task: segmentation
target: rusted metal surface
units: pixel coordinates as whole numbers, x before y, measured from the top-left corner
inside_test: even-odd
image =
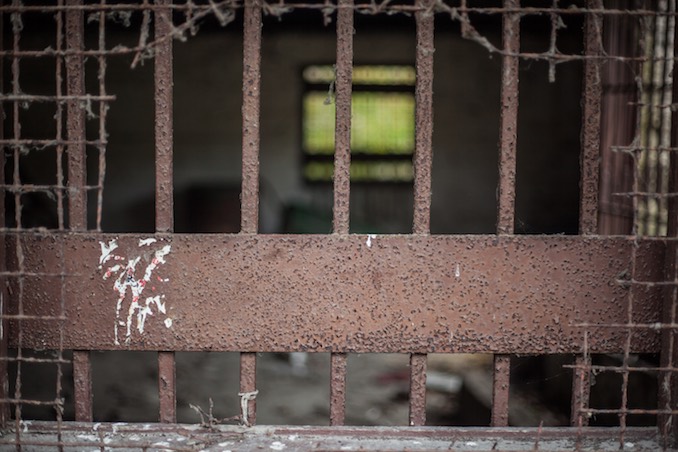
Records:
[[[84,65],[84,58],[80,53],[84,47],[84,15],[82,11],[73,9],[66,12],[66,30],[65,34],[67,49],[73,52],[65,57],[67,94],[74,97],[67,104],[67,136],[71,144],[67,147],[68,165],[68,223],[71,230],[87,230],[87,193],[85,189],[86,179],[85,145],[82,141],[86,139],[85,122],[85,112],[77,97],[85,94]],[[74,391],[76,411],[75,416],[77,421],[92,421],[92,389],[90,355],[83,347],[74,347],[73,371],[74,375]],[[66,6],[82,6],[82,0],[66,0]],[[55,348],[61,349],[59,344],[55,344]]]
[[[499,354],[494,356],[493,382],[492,399],[492,410],[491,425],[494,427],[503,427],[508,426],[509,416],[509,398],[510,376],[510,366],[511,360],[509,355]]]
[[[66,56],[65,61],[67,77],[67,91],[69,95],[76,97],[67,103],[67,137],[73,142],[68,147],[68,153],[69,216],[69,225],[72,230],[87,230],[86,198],[87,194],[83,187],[86,185],[85,145],[81,142],[86,139],[85,128],[85,111],[76,96],[85,95],[84,64],[84,58],[80,52],[84,49],[84,19],[83,12],[76,9],[71,9],[66,12],[66,47],[73,53]],[[66,0],[66,6],[82,6],[82,0]]]
[[[377,236],[368,248],[365,236],[300,236],[180,235],[151,237],[134,235],[86,234],[41,235],[19,235],[26,256],[23,271],[37,276],[26,277],[25,314],[46,313],[52,304],[54,277],[38,275],[50,272],[57,249],[64,248],[66,313],[64,347],[94,349],[267,351],[446,352],[549,353],[581,352],[583,332],[578,323],[626,322],[626,307],[621,303],[631,290],[638,301],[634,306],[634,321],[650,323],[658,321],[661,286],[624,287],[616,282],[627,274],[632,251],[637,248],[637,280],[659,280],[664,249],[662,241],[635,242],[625,238],[549,236],[502,237],[494,236]],[[115,284],[137,284],[150,269],[151,276],[137,302],[164,295],[166,315],[148,316],[143,333],[138,332],[138,311],[128,320],[132,287],[121,298]],[[613,329],[599,328],[589,344],[591,352],[623,351],[625,335]],[[34,321],[24,337],[25,345],[45,348],[56,345],[56,333],[46,322]],[[634,335],[634,351],[657,351],[658,332],[649,330]],[[116,303],[121,300],[121,312],[116,321]]]
[[[591,358],[587,355],[577,355],[575,358],[575,367],[573,371],[572,401],[571,408],[570,425],[580,427],[588,425],[589,418],[584,411],[588,407],[590,395],[590,380]]]
[[[0,401],[9,398],[9,377],[7,361],[0,359]],[[4,301],[0,307],[0,315],[4,316],[7,311],[7,303],[3,300],[9,300],[6,281],[3,277],[0,277],[0,300]],[[10,406],[8,403],[0,402],[0,428],[6,428],[10,419]],[[6,216],[5,212],[6,208],[6,192],[4,188],[0,188],[0,225],[4,226],[6,223]],[[6,245],[4,235],[0,235],[0,272],[6,272]],[[5,174],[6,160],[5,154],[6,150],[3,145],[0,152],[0,184],[4,185],[6,180]],[[5,103],[0,100],[0,141],[5,139]],[[8,344],[7,335],[0,335],[0,357],[8,357]],[[5,59],[0,57],[0,92],[5,92]],[[5,44],[4,33],[5,29],[4,20],[4,14],[0,12],[0,50],[5,49]],[[0,319],[0,327],[1,331],[8,331],[8,322],[6,318]]]
[[[433,71],[434,39],[434,15],[432,9],[434,3],[430,0],[417,0],[416,5],[422,9],[415,14],[416,26],[416,52],[415,119],[415,150],[413,159],[414,167],[414,185],[413,234],[430,234],[431,187],[431,171],[433,156],[432,142],[433,126]]]
[[[86,422],[92,422],[93,418],[92,405],[92,379],[91,372],[90,351],[76,350],[73,353],[73,362],[74,388],[76,388],[75,399],[75,417],[77,421]]]
[[[410,381],[409,404],[409,426],[423,426],[426,422],[426,389],[427,367],[427,354],[410,354]]]
[[[260,0],[246,0],[244,10],[243,79],[243,91],[242,114],[243,125],[242,152],[241,230],[242,233],[252,234],[258,232],[259,188],[259,155],[260,133],[260,103],[261,29],[261,5]]]
[[[334,164],[334,195],[333,218],[333,231],[337,234],[347,234],[349,230],[350,176],[351,148],[351,106],[352,84],[353,46],[353,0],[339,0],[340,8],[337,13],[336,81],[335,85],[336,93],[335,151]]]
[[[256,425],[256,353],[240,353],[240,393],[242,408],[241,421],[245,426]]]
[[[156,232],[171,232],[173,228],[173,97],[172,39],[168,39],[157,45],[154,62],[155,110],[155,173],[156,181],[155,190]],[[172,29],[171,19],[169,10],[155,10],[155,36],[164,36],[171,33]],[[166,6],[170,4],[170,0],[156,0],[155,4],[159,6]]]
[[[601,146],[601,123],[601,99],[602,89],[600,60],[584,60],[584,73],[582,107],[582,141],[580,157],[581,178],[580,189],[579,233],[585,235],[598,233],[598,198]],[[602,19],[595,14],[588,14],[585,19],[584,47],[586,56],[602,54]],[[591,6],[596,9],[602,9],[602,0],[594,0]]]
[[[514,229],[514,218],[517,142],[519,82],[519,59],[517,55],[520,50],[520,14],[516,13],[502,15],[502,37],[504,50],[507,54],[503,56],[502,63],[501,94],[499,160],[499,180],[497,202],[497,233],[502,234],[512,234]],[[504,7],[508,9],[514,9],[519,7],[519,0],[504,0]]]
[[[159,395],[159,421],[165,423],[176,423],[176,375],[175,356],[173,352],[161,352],[158,352],[158,373]]]
[[[36,451],[53,450],[56,444],[70,450],[79,449],[174,450],[270,450],[305,451],[312,448],[318,450],[369,450],[390,451],[411,450],[415,451],[436,450],[513,451],[539,450],[548,451],[574,451],[579,437],[581,450],[618,451],[619,447],[615,428],[585,428],[581,430],[566,428],[460,428],[438,427],[328,427],[260,426],[249,428],[217,425],[210,429],[181,425],[106,423],[89,424],[81,423],[64,423],[62,427],[63,438],[58,438],[55,423],[34,422],[26,426],[21,444]],[[627,447],[635,451],[655,451],[661,448],[655,428],[630,428],[627,437]],[[0,445],[14,445],[12,437],[2,437]]]
[[[344,425],[345,417],[346,389],[346,379],[347,357],[346,353],[331,353],[331,360],[330,387],[330,425],[335,426],[339,426]]]
[[[155,110],[155,213],[156,231],[160,233],[173,231],[173,97],[172,39],[168,39],[157,45],[154,62]],[[176,369],[174,352],[162,351],[158,353],[159,413],[160,422],[171,423],[176,422]],[[154,11],[154,20],[155,36],[166,36],[172,32],[171,11],[159,9]],[[156,6],[168,6],[171,2],[167,0],[156,0]]]

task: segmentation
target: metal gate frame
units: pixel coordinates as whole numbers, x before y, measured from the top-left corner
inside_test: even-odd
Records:
[[[92,4],[69,0],[53,6],[29,6],[16,1],[0,7],[0,14],[11,14],[14,39],[1,48],[2,61],[11,60],[12,91],[1,95],[2,106],[13,109],[12,137],[0,136],[1,145],[15,156],[12,180],[1,185],[15,199],[15,228],[5,227],[2,234],[2,332],[0,419],[14,434],[0,437],[0,444],[23,446],[195,449],[233,443],[238,447],[315,447],[369,447],[386,449],[443,447],[501,449],[533,447],[547,449],[639,447],[669,447],[676,430],[678,391],[675,377],[678,235],[676,147],[648,150],[671,154],[668,237],[598,236],[599,159],[601,144],[601,64],[611,57],[602,50],[602,19],[614,15],[656,16],[657,11],[605,9],[601,0],[587,2],[588,8],[521,8],[518,0],[505,0],[502,7],[451,6],[434,0],[416,0],[412,6],[356,2],[294,4],[337,15],[336,120],[333,234],[317,236],[258,235],[260,79],[262,13],[281,13],[284,7],[255,0],[176,4],[166,0],[140,4]],[[242,194],[241,233],[225,235],[173,234],[172,39],[183,35],[193,22],[211,13],[226,22],[228,10],[244,8]],[[416,25],[416,133],[413,230],[411,235],[366,237],[349,233],[351,88],[354,13],[406,12],[414,14]],[[497,235],[437,236],[430,234],[433,108],[434,13],[445,13],[462,24],[462,34],[502,57],[502,66]],[[514,230],[519,64],[520,58],[556,62],[584,60],[579,236],[516,236]],[[152,49],[155,69],[156,235],[101,233],[101,212],[106,139],[106,105],[112,98],[105,85],[106,56],[129,51],[144,59]],[[256,353],[274,351],[331,351],[330,428],[250,427],[256,424]],[[427,428],[425,408],[427,352],[495,353],[491,429]],[[91,350],[158,350],[160,422],[168,425],[92,424]],[[240,351],[241,426],[211,426],[203,430],[176,425],[175,351]],[[410,354],[410,428],[344,428],[347,353],[393,352]],[[511,354],[575,353],[571,428],[508,429],[509,374]],[[21,363],[37,359],[22,356],[22,349],[58,349],[57,366],[66,363],[62,350],[73,349],[76,423],[62,421],[59,396],[50,402],[24,400],[20,393]],[[631,353],[661,352],[662,364],[657,369],[662,389],[657,410],[635,410],[626,406]],[[24,147],[51,146],[67,158],[67,185],[60,174],[57,186],[43,187],[21,184],[17,157]],[[45,100],[19,91],[18,60],[47,54],[56,55],[65,66],[65,78],[57,64],[57,95]],[[118,312],[96,308],[102,300],[139,303],[143,291],[153,285],[155,295],[171,294],[183,303],[166,303],[166,322],[150,322],[137,334]],[[105,14],[116,11],[143,11],[144,27],[154,24],[153,42],[144,37],[134,49],[105,49]],[[42,189],[56,192],[60,220],[58,231],[25,230],[21,226],[21,194]],[[27,11],[51,12],[58,22],[57,48],[43,51],[22,50],[19,44],[20,27],[14,18]],[[46,144],[20,137],[20,102],[57,102],[57,139]],[[623,374],[623,407],[605,411],[588,406],[589,376],[598,370]],[[549,14],[554,22],[551,49],[543,53],[520,53],[520,18],[527,13]],[[585,14],[584,55],[564,55],[555,50],[558,14]],[[477,12],[502,15],[503,49],[496,49],[473,28],[467,14]],[[21,417],[21,403],[46,403],[57,407],[58,422],[30,424]],[[99,14],[99,50],[84,49],[84,14]],[[100,149],[99,184],[86,185],[85,146]],[[84,92],[84,58],[97,58],[100,77],[97,95]],[[587,428],[588,416],[605,412],[620,415],[620,429]],[[626,416],[640,412],[658,415],[658,429],[626,428]],[[89,142],[85,133],[86,107],[99,104],[99,139]],[[623,365],[615,368],[591,365],[590,353],[623,353]],[[97,228],[89,232],[86,217],[87,191],[98,192]],[[7,363],[16,361],[18,392],[9,395]],[[636,189],[625,195],[633,199],[661,196]],[[186,13],[187,22],[175,27],[170,11]],[[137,316],[144,306],[128,309]],[[60,136],[63,116],[67,135]],[[642,149],[626,149],[633,157]],[[675,18],[675,10],[660,14]],[[169,437],[185,445],[159,439]],[[146,269],[137,274],[139,261]]]

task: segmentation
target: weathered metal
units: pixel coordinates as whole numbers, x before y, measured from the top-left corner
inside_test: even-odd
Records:
[[[339,0],[340,8],[337,13],[337,29],[336,80],[335,84],[336,96],[335,104],[336,114],[334,165],[333,179],[334,183],[333,216],[333,232],[339,234],[345,234],[349,232],[350,175],[351,153],[351,112],[353,49],[353,0]]]
[[[602,93],[601,64],[600,60],[591,59],[584,62],[584,74],[582,100],[582,123],[580,165],[581,171],[580,196],[579,233],[585,235],[598,233],[598,199],[601,147],[601,97]],[[586,56],[598,56],[603,52],[602,45],[602,18],[596,14],[588,14],[585,19],[584,47]],[[596,9],[603,9],[602,1],[596,0],[590,5]]]
[[[433,157],[433,146],[432,142],[433,130],[433,85],[434,25],[433,2],[429,0],[418,0],[415,5],[421,9],[415,14],[416,26],[416,53],[415,118],[415,149],[413,158],[414,170],[414,193],[413,226],[412,233],[417,234],[430,234],[431,186],[431,172]]]
[[[378,236],[367,243],[364,235],[330,236],[155,235],[153,246],[139,246],[149,236],[98,234],[19,234],[8,237],[13,243],[18,236],[26,254],[23,271],[38,274],[60,269],[55,256],[63,251],[65,312],[64,347],[82,349],[271,351],[414,352],[572,353],[581,351],[583,330],[575,324],[626,323],[626,307],[622,302],[631,290],[635,294],[634,321],[650,324],[658,321],[661,286],[624,287],[616,282],[628,274],[632,249],[637,248],[637,280],[660,280],[657,262],[663,260],[664,245],[660,240],[639,243],[624,237],[522,236]],[[118,346],[113,339],[116,322],[127,322],[132,294],[128,290],[116,321],[116,304],[121,297],[114,285],[140,280],[159,250],[170,247],[162,265],[155,265],[155,273],[139,300],[163,295],[171,328],[166,327],[161,317],[148,317],[143,335],[131,329],[128,345],[122,327]],[[58,276],[25,276],[24,313],[49,315],[59,302]],[[24,332],[24,346],[47,348],[57,346],[58,333],[49,322],[34,321]],[[622,352],[626,334],[612,328],[598,330],[588,343],[590,352]],[[658,337],[653,330],[641,330],[633,335],[632,352],[658,351]],[[99,267],[103,249],[113,241],[117,247],[111,254],[117,256]],[[138,258],[140,267],[128,274],[122,271]]]
[[[414,353],[410,355],[410,380],[409,403],[409,424],[412,426],[423,426],[426,422],[426,398],[427,354]]]
[[[347,356],[345,353],[331,353],[331,360],[330,385],[330,425],[335,426],[344,425],[345,417],[346,383],[346,378]]]
[[[155,119],[155,230],[160,233],[173,231],[174,216],[173,197],[173,72],[172,39],[167,39],[157,44],[154,61]],[[176,369],[174,352],[169,351],[161,351],[158,356],[159,418],[161,422],[172,423],[176,422]],[[167,7],[167,9],[155,9],[154,14],[154,36],[168,36],[172,33],[171,11],[168,7],[172,2],[168,0],[157,0],[155,5]],[[150,11],[143,13],[150,17]]]
[[[579,446],[580,450],[619,451],[617,429],[613,428],[476,428],[424,427],[326,427],[260,426],[249,428],[225,425],[218,425],[208,429],[190,425],[106,423],[89,424],[85,423],[65,423],[57,427],[56,423],[32,422],[22,435],[20,444],[35,450],[50,450],[59,445],[69,450],[77,449],[172,450],[182,451],[205,450],[270,450],[303,451],[313,448],[319,450],[421,450],[525,451],[530,450],[553,451],[572,451]],[[627,432],[627,447],[635,451],[655,451],[661,448],[655,428],[630,428]],[[15,445],[12,437],[2,437],[0,445]]]

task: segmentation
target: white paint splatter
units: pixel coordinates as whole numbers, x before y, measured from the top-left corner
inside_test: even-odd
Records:
[[[459,278],[461,273],[460,270],[460,266],[457,262],[455,272],[455,277],[458,278]]]
[[[146,246],[150,245],[158,241],[154,238],[148,238],[146,239],[139,239],[139,247]]]
[[[375,234],[368,234],[367,237],[366,244],[368,248],[371,248],[372,244],[372,240],[377,238]]]
[[[164,322],[165,325],[168,329],[172,327],[173,322],[172,318],[169,318],[169,317],[165,319]]]
[[[277,450],[282,450],[286,448],[286,446],[285,444],[278,441],[274,441],[270,446],[270,449]]]
[[[128,259],[126,264],[115,264],[106,269],[103,276],[104,281],[112,276],[116,276],[113,287],[118,296],[116,304],[116,321],[114,327],[114,345],[120,345],[119,328],[125,327],[125,343],[130,344],[134,321],[136,317],[136,328],[139,333],[143,334],[147,317],[152,316],[155,312],[168,313],[164,300],[165,296],[160,294],[145,298],[144,303],[140,302],[144,290],[152,280],[153,272],[161,265],[166,263],[166,258],[171,250],[171,245],[167,244],[160,249],[154,251],[153,257],[143,271],[143,277],[139,278],[137,274],[137,267],[142,260],[143,254]],[[103,264],[112,259],[116,261],[125,261],[124,257],[114,254],[113,251],[118,248],[117,242],[113,240],[107,244],[100,242],[102,253],[99,264]],[[155,238],[139,239],[139,247],[147,247],[158,241]],[[123,307],[128,296],[128,291],[131,295],[131,300],[127,309],[127,315],[124,320],[121,315]],[[163,282],[167,280],[156,276],[157,282]],[[165,325],[169,328],[171,324],[165,321]],[[151,287],[154,292],[155,287]]]
[[[104,263],[105,263],[113,257],[112,252],[118,248],[117,240],[113,239],[107,245],[103,242],[99,242],[101,247],[101,255],[99,261],[99,269],[101,269]]]

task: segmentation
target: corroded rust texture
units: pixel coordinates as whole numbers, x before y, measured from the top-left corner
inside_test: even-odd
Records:
[[[494,355],[493,384],[492,410],[491,425],[494,427],[503,427],[508,426],[509,416],[509,398],[510,376],[510,355]]]
[[[343,353],[331,353],[330,410],[330,425],[339,426],[344,425],[345,415],[346,379],[347,355]]]
[[[67,150],[68,160],[68,208],[69,227],[73,230],[87,230],[86,199],[87,195],[84,187],[86,182],[85,143],[86,136],[85,125],[85,113],[78,99],[68,101],[67,108],[67,136],[70,143]],[[67,91],[69,96],[83,96],[85,92],[84,77],[84,57],[79,52],[83,51],[84,29],[84,18],[82,10],[73,9],[66,12],[66,45],[68,50],[76,52],[65,57],[65,61],[67,77]],[[74,372],[75,415],[77,421],[92,421],[92,399],[90,357],[89,352],[74,346],[73,374]],[[82,6],[82,0],[67,0],[66,6]],[[61,350],[61,344],[55,344],[54,348]]]
[[[242,119],[243,117],[242,161],[241,222],[241,233],[256,233],[258,229],[259,183],[259,155],[260,133],[260,105],[261,25],[261,9],[260,0],[246,0],[244,11],[243,86]]]
[[[173,232],[173,96],[172,39],[166,39],[157,46],[154,61],[155,108],[155,155],[156,175],[155,218],[157,232]],[[161,351],[158,355],[159,409],[159,422],[176,423],[176,370],[174,353]],[[166,36],[172,34],[171,10],[157,9],[154,13],[154,20],[155,36]],[[156,6],[167,6],[172,3],[168,0],[156,0]]]
[[[416,76],[415,97],[416,101],[415,114],[416,129],[414,163],[414,203],[413,234],[428,234],[430,230],[431,184],[432,148],[433,118],[433,65],[434,43],[434,15],[431,0],[417,0],[417,6],[427,8],[416,12]]]
[[[176,423],[176,377],[175,354],[172,352],[161,352],[158,353],[158,373],[159,395],[159,421],[165,423]]]
[[[86,173],[85,158],[85,112],[78,98],[85,95],[85,87],[84,56],[82,55],[84,34],[84,24],[83,11],[76,9],[70,9],[66,14],[66,43],[68,50],[72,52],[65,57],[65,61],[67,76],[67,89],[68,95],[77,97],[67,101],[67,135],[70,142],[68,149],[69,220],[71,230],[87,230],[85,178]],[[82,6],[82,0],[67,0],[66,6]]]
[[[94,234],[20,234],[7,236],[13,241],[20,236],[24,251],[25,313],[55,315],[59,306],[60,276],[50,276],[59,249],[63,246],[65,266],[65,307],[64,348],[95,349],[266,351],[407,352],[581,353],[583,330],[576,324],[626,323],[626,308],[623,303],[629,290],[634,290],[634,321],[648,323],[657,322],[662,288],[644,284],[619,284],[627,277],[632,247],[637,246],[636,280],[661,280],[665,246],[662,241],[635,242],[624,237],[518,236],[379,236],[366,245],[366,236],[192,235],[156,236],[153,245],[139,246],[149,236]],[[162,249],[168,250],[137,302],[161,295],[167,314],[148,316],[143,333],[139,333],[135,310],[128,342],[121,326],[119,344],[115,344],[116,305],[121,296],[114,285],[139,281]],[[23,340],[26,347],[56,348],[59,334],[49,322],[28,321]],[[615,329],[598,327],[588,346],[591,352],[621,352],[626,334]],[[658,334],[649,328],[634,334],[633,351],[658,351]],[[109,260],[99,269],[103,246],[115,240],[117,260]],[[120,321],[126,321],[133,294],[130,288],[123,298]],[[136,272],[114,272],[114,264],[125,269],[138,258]]]
[[[573,378],[570,425],[579,427],[588,425],[588,416],[583,411],[589,407],[590,389],[590,374],[591,358],[587,355],[577,355],[575,358],[575,365]]]
[[[92,382],[90,356],[90,351],[73,351],[73,373],[75,392],[75,406],[76,420],[84,422],[92,422],[93,418],[92,405]]]
[[[426,386],[427,354],[410,354],[410,365],[409,420],[409,425],[414,426],[423,426],[426,422]]]
[[[172,39],[166,39],[157,45],[154,61],[155,109],[155,144],[156,196],[155,200],[156,218],[156,232],[171,232],[173,228],[173,167],[172,163],[173,149],[173,79],[172,56]],[[170,36],[172,29],[170,10],[155,10],[155,36]],[[167,0],[156,0],[156,5],[165,6],[171,3]]]
[[[584,64],[584,73],[582,107],[582,116],[583,120],[581,138],[580,166],[581,170],[579,230],[580,234],[596,234],[598,219],[598,195],[600,164],[600,145],[601,131],[600,127],[601,115],[601,59],[585,59]],[[602,18],[594,14],[588,14],[585,19],[584,45],[586,56],[598,56],[603,51],[600,47],[602,42]],[[599,10],[603,9],[602,0],[593,0],[591,7]]]
[[[498,203],[497,208],[497,233],[502,234],[512,234],[514,229],[515,182],[516,174],[517,126],[518,111],[519,61],[518,55],[520,48],[520,13],[507,13],[502,16],[504,54],[502,61],[500,133]],[[519,0],[504,0],[504,7],[512,9],[519,8]]]
[[[339,0],[339,9],[337,13],[337,51],[336,74],[336,116],[335,139],[333,229],[334,233],[345,234],[349,232],[350,169],[351,107],[353,48],[353,0]]]

